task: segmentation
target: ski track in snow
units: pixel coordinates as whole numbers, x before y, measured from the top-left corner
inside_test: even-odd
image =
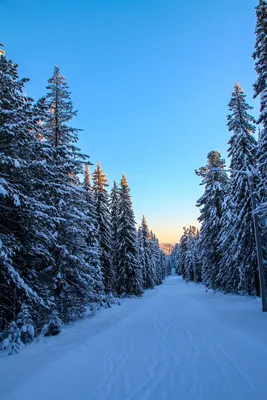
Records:
[[[63,334],[27,347],[18,355],[0,359],[0,400],[59,400],[200,400],[261,400],[267,397],[266,375],[267,371],[267,315],[261,313],[259,300],[238,296],[224,295],[220,293],[206,293],[202,285],[187,284],[177,277],[173,276],[166,279],[163,285],[145,293],[144,299],[124,299],[121,305],[105,310],[93,317],[66,328]]]

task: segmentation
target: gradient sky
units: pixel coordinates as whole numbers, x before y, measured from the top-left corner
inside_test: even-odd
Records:
[[[0,0],[0,42],[4,43],[7,56],[19,64],[20,75],[32,79],[27,88],[27,94],[36,99],[45,94],[47,80],[52,74],[54,64],[59,66],[69,85],[75,109],[80,110],[72,126],[84,129],[81,135],[80,146],[85,153],[89,154],[93,163],[100,162],[110,181],[119,180],[122,173],[126,174],[130,185],[137,223],[145,213],[149,225],[163,242],[177,242],[184,225],[196,224],[199,211],[194,205],[204,189],[193,170],[205,164],[207,153],[211,150],[219,150],[226,158],[229,135],[226,125],[227,106],[235,82],[239,82],[248,96],[248,101],[257,108],[259,104],[252,99],[252,85],[255,79],[254,65],[251,56],[254,46],[255,12],[256,0],[39,0]]]

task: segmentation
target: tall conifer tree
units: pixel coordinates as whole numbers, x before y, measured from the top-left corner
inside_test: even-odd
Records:
[[[202,279],[207,288],[218,289],[217,277],[219,272],[219,265],[222,255],[220,244],[220,239],[222,232],[222,228],[221,221],[223,209],[223,204],[228,188],[228,179],[225,172],[221,172],[225,166],[225,163],[218,151],[211,151],[207,157],[207,165],[196,171],[197,175],[202,177],[202,185],[205,185],[205,189],[204,193],[197,203],[197,206],[200,207],[200,215],[199,220],[202,224],[200,231],[200,236],[199,241],[201,256],[203,261],[202,272]]]
[[[36,172],[43,174],[45,167],[41,162],[42,144],[37,141],[34,130],[35,126],[32,101],[23,94],[27,79],[19,79],[16,65],[10,61],[4,56],[0,56],[0,135],[1,139],[0,150],[0,262],[0,329],[11,330],[6,326],[11,322],[13,332],[17,331],[16,319],[21,312],[24,302],[29,303],[28,312],[31,317],[36,316],[41,309],[48,307],[46,300],[43,296],[42,286],[38,272],[39,265],[44,263],[46,255],[49,263],[51,260],[45,248],[49,246],[50,240],[41,229],[43,222],[49,220],[46,205],[40,201],[37,190],[39,177]]]
[[[201,279],[201,266],[200,261],[198,255],[197,240],[198,236],[197,234],[197,230],[195,226],[190,226],[188,232],[187,247],[187,251],[185,255],[186,273],[186,280],[189,281],[194,281],[199,282]]]
[[[85,213],[87,217],[88,230],[86,244],[87,242],[87,251],[88,257],[87,261],[90,267],[90,276],[92,280],[91,287],[88,287],[88,292],[90,289],[90,306],[93,307],[103,303],[104,297],[104,293],[103,276],[101,268],[100,255],[99,233],[99,229],[96,211],[95,199],[93,194],[93,190],[91,184],[89,167],[89,163],[87,162],[85,167],[84,180],[85,197],[86,205],[86,209]]]
[[[153,288],[155,285],[155,272],[153,268],[150,241],[150,234],[146,220],[144,216],[143,216],[141,224],[140,233],[140,243],[142,251],[143,271],[143,281],[144,289]]]
[[[117,254],[118,232],[119,207],[119,190],[116,182],[115,180],[111,191],[111,230],[112,252],[112,260],[116,275],[116,279],[117,279],[117,275],[118,271],[117,272],[118,265]]]
[[[233,257],[229,266],[233,271],[239,270],[240,279],[239,289],[246,291],[250,294],[259,294],[259,284],[255,241],[250,192],[248,177],[243,174],[232,172],[230,182],[230,197],[233,204],[233,211],[235,215],[232,234],[233,239],[230,244],[230,248],[225,249],[225,253],[229,252]],[[248,112],[252,108],[246,102],[246,97],[239,84],[236,84],[229,104],[228,127],[232,135],[230,139],[228,152],[230,159],[230,169],[240,171],[247,171],[255,175],[256,173],[256,162],[257,144],[253,135],[255,132],[255,120]]]
[[[85,310],[85,306],[88,301],[88,287],[91,281],[90,268],[86,260],[87,256],[87,242],[88,226],[84,213],[85,209],[84,196],[79,183],[78,174],[83,173],[83,165],[87,157],[81,153],[76,144],[78,140],[78,129],[72,127],[68,124],[78,112],[74,110],[65,77],[61,75],[58,67],[56,65],[52,78],[48,80],[48,93],[46,99],[49,112],[45,125],[45,138],[48,144],[52,147],[53,155],[54,180],[53,185],[53,202],[57,212],[57,221],[54,233],[56,244],[54,251],[56,266],[55,292],[58,310],[63,321],[67,322],[72,315],[81,315]]]
[[[108,182],[106,176],[101,168],[100,163],[98,163],[96,169],[93,173],[93,186],[96,208],[96,213],[98,221],[99,230],[99,234],[101,257],[101,264],[104,284],[105,292],[108,294],[112,294],[115,292],[116,280],[115,269],[112,262],[112,234],[111,227],[110,204],[109,195],[107,191]]]
[[[115,250],[116,248],[117,270],[117,292],[120,294],[126,294],[141,295],[143,291],[142,284],[141,270],[138,264],[137,234],[135,226],[134,212],[133,212],[129,186],[125,175],[123,175],[120,183],[118,207],[117,236]]]

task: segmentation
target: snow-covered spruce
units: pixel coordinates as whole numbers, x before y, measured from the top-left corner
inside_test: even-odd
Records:
[[[159,247],[159,243],[157,238],[153,232],[149,231],[147,223],[144,215],[142,219],[141,225],[138,229],[137,237],[138,245],[138,259],[142,270],[142,274],[143,284],[144,289],[150,289],[161,283],[167,274],[167,266],[166,257],[162,250]]]
[[[125,176],[122,180],[120,190],[114,187],[112,217],[110,221],[110,199],[106,190],[107,182],[99,164],[93,176],[93,186],[90,181],[88,156],[82,154],[76,144],[78,140],[78,129],[71,127],[71,122],[76,113],[73,108],[66,80],[60,73],[59,68],[55,66],[52,78],[48,80],[48,94],[35,103],[24,95],[26,79],[19,80],[16,66],[3,55],[0,59],[0,133],[1,137],[0,154],[0,349],[9,354],[17,353],[22,345],[27,345],[38,335],[53,336],[61,332],[63,324],[101,306],[109,305],[115,293],[140,295],[143,291],[143,273],[137,236],[128,185]],[[154,234],[149,233],[147,228],[145,241],[141,238],[149,255],[147,267],[152,285],[161,283],[166,273],[166,261]],[[84,183],[80,182],[79,176],[84,173]]]
[[[86,163],[85,171],[84,176],[85,202],[86,205],[85,214],[87,218],[88,229],[86,243],[87,241],[87,262],[90,267],[90,275],[92,279],[92,283],[90,293],[90,305],[93,309],[95,306],[102,305],[105,300],[103,277],[101,266],[100,257],[101,249],[100,251],[99,234],[99,229],[97,216],[96,211],[95,196],[94,198],[93,190],[91,184],[89,168],[89,163]]]
[[[104,287],[106,294],[111,295],[115,293],[116,285],[116,275],[114,266],[112,260],[112,232],[111,227],[110,204],[110,200],[109,195],[107,189],[108,184],[107,178],[101,168],[100,163],[98,163],[96,169],[93,173],[93,189],[97,220],[98,222],[98,229],[100,245],[100,258],[103,277]]]
[[[200,229],[199,246],[200,256],[202,260],[202,280],[208,289],[218,289],[218,283],[217,279],[219,271],[219,265],[222,255],[222,251],[220,245],[220,240],[222,232],[222,228],[221,221],[223,209],[223,203],[228,191],[228,179],[226,174],[223,170],[225,163],[218,151],[211,151],[207,157],[207,165],[198,169],[195,173],[202,178],[202,185],[205,185],[205,190],[203,195],[197,202],[197,206],[200,207],[200,215],[199,220],[202,224]]]
[[[152,259],[151,248],[149,240],[149,231],[147,223],[145,217],[143,216],[139,233],[139,259],[142,265],[142,269],[143,285],[144,289],[153,288],[155,285],[155,273],[154,266],[152,263]]]
[[[112,260],[116,276],[116,280],[117,278],[117,272],[118,267],[117,252],[118,234],[118,230],[119,204],[119,192],[117,184],[115,180],[112,188],[111,191],[111,197],[110,195],[111,201],[110,207],[111,211],[111,234],[112,256]],[[116,285],[117,287],[117,282]]]
[[[171,255],[172,261],[178,275],[182,275],[184,280],[189,281],[201,282],[202,278],[202,264],[200,255],[199,236],[199,232],[195,226],[191,226],[188,228],[184,227],[184,232],[180,239],[180,243],[175,246]]]
[[[225,209],[223,226],[222,245],[223,257],[221,263],[220,280],[223,290],[230,291],[240,290],[249,294],[260,294],[257,264],[256,251],[249,182],[247,175],[242,174],[235,172],[231,172],[230,178],[229,203],[230,210]],[[230,169],[240,171],[248,171],[256,176],[257,158],[256,160],[257,148],[257,143],[253,135],[255,132],[255,119],[247,112],[252,108],[246,102],[246,97],[239,84],[236,84],[229,104],[228,127],[232,135],[229,141],[229,146],[228,153],[230,160]],[[234,215],[230,220],[228,214],[229,210]]]
[[[119,295],[125,294],[130,295],[141,295],[143,291],[142,278],[142,271],[138,262],[137,235],[135,224],[134,212],[133,212],[129,186],[125,175],[123,175],[120,183],[120,187],[118,193],[117,214],[118,212],[115,248],[115,257],[117,265],[117,291]],[[115,206],[114,201],[115,203],[114,196],[115,194],[113,189],[113,207]]]
[[[41,271],[43,267],[51,265],[53,261],[50,251],[54,239],[49,234],[53,225],[51,209],[46,203],[45,196],[45,183],[50,173],[46,163],[46,148],[43,142],[39,140],[36,134],[37,130],[37,108],[33,106],[33,101],[24,95],[24,86],[28,79],[19,79],[16,65],[3,55],[0,59],[0,134],[1,138],[0,153],[0,270],[0,329],[4,337],[12,333],[13,337],[18,325],[16,321],[23,311],[24,303],[28,306],[27,314],[34,322],[37,330],[41,327],[43,314],[49,309],[49,303],[47,297],[47,282],[42,279]],[[30,340],[30,336],[24,336],[26,341]]]
[[[81,316],[86,311],[86,306],[90,304],[91,296],[95,283],[91,275],[90,254],[91,250],[88,246],[88,236],[90,232],[90,221],[87,216],[87,203],[85,194],[79,182],[78,175],[83,173],[83,165],[87,157],[81,153],[76,144],[78,140],[78,129],[70,127],[69,123],[77,113],[73,108],[66,80],[60,73],[59,68],[55,66],[52,78],[48,82],[48,93],[46,97],[46,101],[49,111],[45,124],[44,137],[52,148],[52,162],[54,173],[54,179],[52,183],[52,199],[56,212],[57,217],[53,235],[56,239],[53,251],[55,260],[54,283],[54,295],[56,308],[62,321],[67,322],[74,316]]]

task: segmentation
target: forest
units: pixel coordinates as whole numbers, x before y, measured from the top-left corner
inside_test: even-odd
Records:
[[[265,1],[260,1],[256,9],[257,22],[255,50],[253,54],[257,79],[253,86],[255,98],[260,100],[260,112],[256,120],[251,114],[252,107],[246,100],[246,96],[239,83],[235,84],[228,107],[227,124],[230,135],[228,143],[228,168],[219,151],[210,151],[207,156],[207,163],[194,172],[201,178],[201,184],[204,188],[204,193],[197,202],[200,212],[199,221],[202,225],[199,231],[195,226],[185,227],[180,243],[176,245],[171,255],[178,274],[183,276],[186,281],[203,282],[207,289],[220,290],[226,293],[238,293],[259,296],[261,291],[257,258],[253,212],[258,216],[260,234],[258,238],[261,250],[266,284],[267,280],[266,256],[267,252],[267,80],[267,73],[266,62],[267,56],[266,35],[267,5]],[[254,193],[257,205],[253,211],[251,198]],[[258,126],[258,138],[254,137]],[[253,182],[253,189],[251,192],[251,178]]]
[[[77,113],[74,109],[66,80],[57,66],[48,82],[47,94],[36,102],[25,95],[25,86],[28,80],[18,76],[18,67],[1,52],[0,59],[0,150],[1,154],[0,169],[0,349],[9,354],[17,353],[22,345],[28,344],[37,337],[59,334],[63,325],[92,313],[102,307],[110,307],[120,296],[142,296],[144,290],[160,284],[169,272],[167,263],[156,236],[148,227],[145,216],[137,230],[127,177],[123,174],[119,184],[114,183],[109,193],[107,177],[99,162],[91,175],[89,157],[81,152],[77,145],[79,130],[70,125]]]

